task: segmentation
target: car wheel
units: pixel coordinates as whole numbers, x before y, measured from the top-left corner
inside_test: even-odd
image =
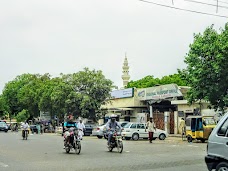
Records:
[[[219,163],[216,167],[216,171],[228,171],[228,163],[226,162],[223,162]]]
[[[165,140],[166,136],[163,132],[162,134],[159,135],[159,139],[161,140]]]
[[[104,137],[100,136],[97,136],[97,138],[102,139]]]
[[[139,134],[138,133],[134,133],[132,136],[132,139],[136,141],[139,139]]]

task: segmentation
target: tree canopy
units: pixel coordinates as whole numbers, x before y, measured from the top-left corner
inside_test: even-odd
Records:
[[[176,74],[165,76],[160,79],[158,78],[154,78],[154,76],[150,76],[150,75],[143,78],[139,80],[134,81],[130,81],[127,86],[127,88],[131,88],[134,87],[139,88],[143,88],[152,87],[158,85],[170,84],[172,83],[176,84],[180,86],[186,86],[187,84],[187,82],[181,77],[180,73],[176,73]],[[179,72],[181,72],[180,70]]]
[[[227,71],[228,65],[228,24],[226,24],[224,29],[217,31],[212,26],[207,28],[203,33],[195,34],[193,43],[190,45],[190,49],[188,53],[185,58],[185,62],[187,65],[187,67],[182,73],[183,78],[186,78],[188,84],[191,88],[188,94],[188,98],[190,103],[194,102],[197,100],[207,100],[212,104],[214,108],[223,110],[228,104],[228,69]]]
[[[20,120],[26,119],[22,116],[24,115],[34,117],[38,117],[40,111],[49,112],[52,118],[54,116],[63,117],[63,114],[69,113],[73,113],[77,117],[84,117],[96,120],[98,116],[97,112],[100,108],[100,107],[110,95],[111,90],[113,86],[113,82],[105,77],[101,71],[85,69],[76,73],[66,75],[62,74],[58,77],[53,78],[48,74],[41,75],[39,74],[23,74],[17,77],[13,80],[7,83],[0,98],[0,111],[3,110],[3,111],[13,115]]]

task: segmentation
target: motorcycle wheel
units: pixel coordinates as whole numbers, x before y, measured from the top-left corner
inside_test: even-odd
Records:
[[[25,138],[27,141],[28,134],[26,130],[25,134]]]
[[[68,153],[70,152],[70,148],[68,147],[65,148],[67,154]]]
[[[113,148],[110,146],[109,145],[108,149],[111,153],[112,152]]]
[[[75,146],[75,152],[76,154],[80,154],[81,149],[81,145],[80,141],[78,141]]]
[[[119,153],[122,153],[123,149],[123,144],[120,140],[118,143],[117,141],[117,149]]]

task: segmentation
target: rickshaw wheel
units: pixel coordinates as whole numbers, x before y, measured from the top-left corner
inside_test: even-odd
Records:
[[[187,137],[187,140],[190,144],[192,142],[192,138],[189,134]]]

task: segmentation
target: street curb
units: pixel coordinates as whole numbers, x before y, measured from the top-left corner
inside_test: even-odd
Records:
[[[171,137],[182,138],[182,136],[177,134],[169,134],[168,138],[169,137]]]

